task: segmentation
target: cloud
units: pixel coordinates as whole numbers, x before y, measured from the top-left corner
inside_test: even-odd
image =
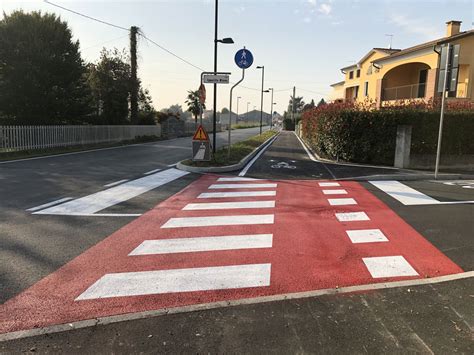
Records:
[[[442,36],[442,31],[438,28],[424,23],[422,19],[418,18],[417,19],[409,18],[407,16],[399,14],[391,14],[389,17],[389,22],[401,28],[404,32],[421,36],[428,40],[432,40]]]
[[[332,9],[331,5],[327,3],[324,3],[320,5],[318,9],[319,12],[325,15],[329,15],[331,13]]]
[[[310,5],[315,7],[317,5],[317,1],[315,0],[307,0],[307,3]]]
[[[303,22],[308,23],[310,23],[312,21],[311,17],[304,17],[303,20]]]

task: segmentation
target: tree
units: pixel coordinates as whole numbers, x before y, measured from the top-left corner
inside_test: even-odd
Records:
[[[187,98],[185,102],[186,103],[188,107],[187,111],[189,111],[194,117],[196,124],[197,122],[198,116],[200,115],[201,111],[201,105],[199,101],[199,90],[190,90],[189,89]],[[203,110],[207,107],[203,104],[202,108]]]
[[[293,98],[293,97],[291,94],[288,108],[288,112],[290,112],[291,113],[293,109],[293,100],[295,103],[295,113],[301,113],[305,104],[303,100],[303,97],[297,97]]]
[[[321,105],[326,105],[327,104],[324,99],[323,97],[319,102],[317,106],[318,107],[323,106]]]
[[[91,87],[94,105],[101,124],[126,124],[130,123],[128,116],[129,110],[129,96],[131,88],[130,71],[130,67],[128,57],[126,53],[117,49],[109,51],[104,48],[101,53],[100,59],[98,63],[89,65],[88,83]]]
[[[230,112],[228,108],[224,107],[223,109],[222,107],[221,113],[224,114],[229,114],[229,112]]]
[[[0,118],[4,123],[21,124],[54,124],[83,122],[89,113],[88,92],[85,82],[85,67],[79,52],[79,41],[72,41],[72,34],[67,24],[54,14],[43,14],[39,12],[25,13],[21,11],[15,11],[8,15],[3,13],[3,18],[0,22]]]
[[[311,103],[304,105],[303,110],[304,111],[311,109],[315,107],[315,103],[313,98],[311,101]]]
[[[150,94],[148,89],[139,88],[138,97],[138,124],[143,125],[156,125],[156,112],[153,106],[153,102]]]

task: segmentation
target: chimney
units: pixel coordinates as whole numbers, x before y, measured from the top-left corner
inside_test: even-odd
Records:
[[[460,29],[462,21],[458,21],[452,20],[446,23],[448,28],[447,29],[446,36],[449,37],[460,33]]]

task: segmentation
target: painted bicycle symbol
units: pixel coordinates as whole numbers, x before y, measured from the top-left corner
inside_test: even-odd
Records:
[[[287,169],[296,169],[296,166],[290,165],[288,163],[284,162],[279,162],[279,163],[272,165],[271,168],[278,169],[282,168]]]

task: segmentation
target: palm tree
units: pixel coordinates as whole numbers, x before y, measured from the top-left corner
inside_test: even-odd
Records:
[[[288,108],[288,112],[291,112],[293,108],[293,100],[295,103],[295,113],[299,113],[302,111],[305,104],[303,100],[303,97],[299,97],[293,98],[292,94],[291,96],[290,94],[290,99]]]
[[[187,98],[185,102],[186,103],[188,107],[187,111],[191,112],[195,119],[196,124],[197,122],[198,116],[200,115],[201,111],[201,105],[199,101],[199,90],[190,90],[189,89]],[[202,103],[202,111],[206,108],[204,103],[203,105]]]

